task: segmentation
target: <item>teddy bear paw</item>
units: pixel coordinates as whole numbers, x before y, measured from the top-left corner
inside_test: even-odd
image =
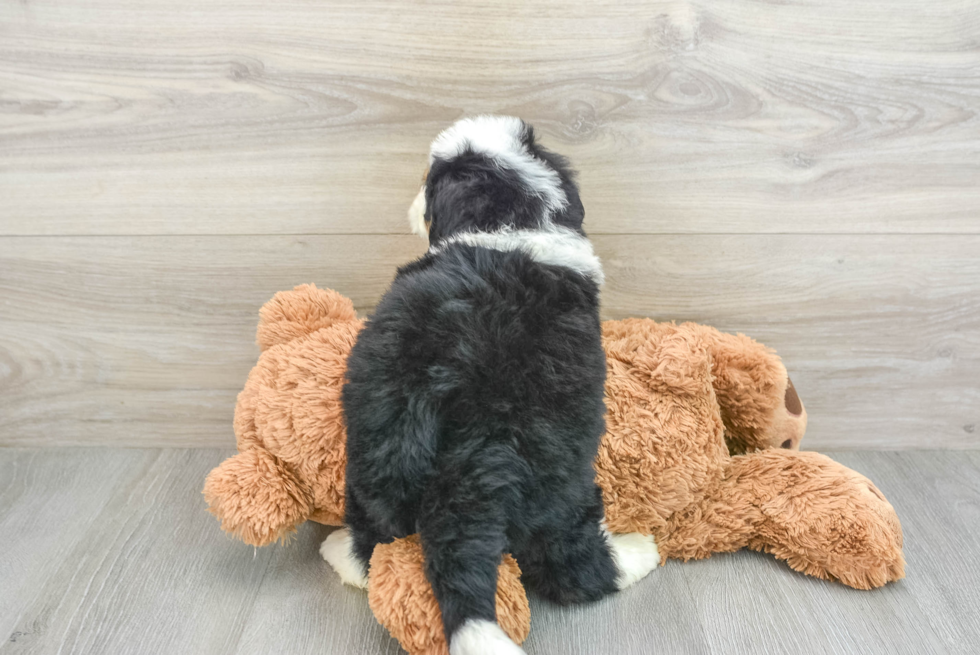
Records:
[[[363,565],[356,557],[353,550],[353,538],[347,527],[333,531],[320,546],[320,553],[324,560],[328,562],[337,573],[345,584],[364,589],[368,588],[368,578]]]
[[[450,655],[524,655],[525,651],[511,640],[509,636],[495,622],[481,619],[469,619],[453,634],[450,647]]]
[[[616,581],[618,589],[623,590],[643,578],[659,565],[660,557],[656,543],[652,535],[644,535],[639,533],[609,534],[610,549],[619,574]]]

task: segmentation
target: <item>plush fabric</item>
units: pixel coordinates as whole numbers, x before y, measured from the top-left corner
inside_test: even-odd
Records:
[[[743,335],[728,335],[703,325],[659,323],[646,318],[604,322],[602,336],[608,365],[605,390],[607,430],[595,461],[596,479],[603,492],[609,530],[653,534],[663,560],[701,558],[746,547],[771,553],[799,572],[866,590],[904,577],[901,525],[893,508],[870,480],[822,455],[798,451],[808,416],[776,353]],[[333,291],[306,285],[276,295],[261,311],[257,338],[263,351],[238,400],[234,425],[240,452],[210,473],[204,491],[209,507],[226,531],[257,547],[285,538],[305,519],[339,526],[344,512],[345,432],[339,398],[348,354],[362,325],[348,299]],[[413,537],[376,548],[370,568],[369,599],[376,616],[411,654],[447,653],[437,606],[424,574],[420,543]],[[518,643],[526,636],[531,622],[517,564],[508,556],[498,570],[497,614],[500,625]]]
[[[373,613],[407,651],[416,655],[447,655],[448,651],[437,600],[425,576],[422,550],[417,534],[407,538],[376,546],[370,565],[368,600]],[[511,555],[505,555],[498,569],[496,612],[499,625],[516,643],[523,643],[530,630],[528,599],[520,580],[521,573],[517,563]]]

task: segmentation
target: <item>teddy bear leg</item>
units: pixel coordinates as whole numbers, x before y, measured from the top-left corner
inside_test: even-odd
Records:
[[[278,458],[262,448],[252,448],[227,459],[208,474],[203,491],[210,512],[219,519],[223,530],[236,536],[249,545],[263,546],[279,540],[283,541],[296,530],[296,526],[306,520],[312,512],[312,494]]]
[[[806,411],[781,360],[773,350],[742,334],[730,335],[706,326],[700,326],[711,351],[713,383],[726,430],[726,441],[732,455],[767,448],[798,450],[807,425]]]

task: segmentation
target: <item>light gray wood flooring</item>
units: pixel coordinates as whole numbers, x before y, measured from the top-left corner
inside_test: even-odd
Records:
[[[200,492],[204,475],[230,452],[212,449],[0,448],[0,653],[132,655],[137,654],[397,654],[401,649],[374,620],[363,592],[344,587],[316,552],[329,528],[306,524],[291,544],[256,550],[226,537],[206,510]],[[559,654],[736,653],[752,654],[825,653],[872,654],[977,653],[980,642],[980,452],[837,452],[830,455],[872,478],[897,509],[904,525],[907,578],[877,591],[863,592],[797,574],[767,555],[745,552],[687,564],[671,561],[630,590],[588,606],[563,609],[532,597],[532,630],[526,645],[529,655]]]

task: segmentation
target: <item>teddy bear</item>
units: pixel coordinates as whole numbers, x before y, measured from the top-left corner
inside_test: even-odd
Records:
[[[821,454],[798,450],[807,424],[807,413],[777,353],[743,335],[729,335],[704,325],[666,323],[633,318],[603,322],[603,340],[607,361],[605,393],[607,430],[595,461],[596,479],[603,492],[607,527],[611,532],[653,535],[661,559],[691,560],[745,548],[768,552],[800,572],[860,589],[876,588],[905,576],[901,526],[894,509],[869,479]],[[205,500],[225,531],[256,547],[284,540],[306,519],[340,527],[344,514],[345,430],[341,400],[346,358],[362,325],[350,300],[335,291],[304,285],[279,293],[261,308],[256,338],[262,352],[237,400],[234,422],[238,451],[209,474],[204,487]],[[422,550],[417,535],[376,546],[369,568],[368,600],[376,617],[412,655],[448,654],[438,604],[424,574]],[[507,554],[498,568],[497,623],[519,644],[529,634],[530,614],[518,563]]]

